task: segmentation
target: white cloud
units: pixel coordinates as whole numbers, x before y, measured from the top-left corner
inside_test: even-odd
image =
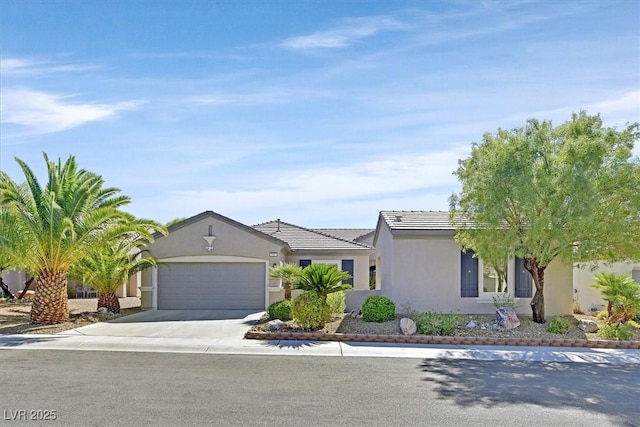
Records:
[[[38,134],[59,132],[91,122],[104,120],[113,116],[120,111],[131,111],[136,110],[147,101],[140,100],[120,102],[112,104],[86,103],[68,103],[69,96],[65,96],[28,89],[7,89],[2,91],[2,98],[0,106],[2,123],[14,124],[28,128],[33,132]]]
[[[47,61],[36,61],[31,59],[17,58],[0,58],[0,71],[4,76],[13,75],[24,75],[39,74],[55,72],[76,72],[99,69],[101,67],[94,65],[66,64],[57,64]]]
[[[350,212],[357,206],[363,214],[375,216],[376,211],[382,209],[440,209],[446,206],[446,199],[450,193],[444,188],[454,188],[458,183],[452,173],[457,166],[458,159],[468,155],[468,146],[459,146],[449,150],[415,155],[403,154],[347,166],[309,168],[257,176],[240,188],[227,188],[234,183],[225,182],[226,187],[192,190],[173,191],[162,195],[156,203],[162,204],[162,208],[150,207],[152,211],[166,210],[168,206],[174,206],[181,211],[172,212],[176,216],[189,216],[210,209],[243,221],[259,221],[272,215],[297,217],[296,213],[308,216],[310,212],[316,211],[318,220],[329,211]],[[439,200],[430,200],[433,194],[438,194]],[[379,200],[385,200],[388,205],[382,206]],[[415,205],[410,204],[415,199]]]
[[[293,37],[285,40],[281,45],[287,48],[294,49],[342,48],[349,46],[360,40],[385,31],[395,31],[403,29],[404,25],[394,18],[386,16],[372,16],[365,17],[346,19],[339,25],[331,29],[301,36]]]

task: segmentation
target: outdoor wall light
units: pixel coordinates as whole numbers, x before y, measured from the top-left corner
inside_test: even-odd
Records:
[[[206,249],[210,252],[214,249],[212,245],[213,241],[217,238],[214,236],[203,236],[203,238],[207,243]]]

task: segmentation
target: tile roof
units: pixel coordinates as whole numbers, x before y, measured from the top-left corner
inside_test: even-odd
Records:
[[[375,229],[357,228],[320,228],[311,230],[316,231],[350,241],[354,241],[359,238],[367,234],[372,233],[376,230]]]
[[[373,248],[364,244],[347,240],[321,231],[309,229],[277,220],[252,226],[256,230],[285,242],[293,250],[370,250]]]
[[[391,230],[450,230],[455,231],[455,227],[450,223],[448,211],[382,211],[379,213]]]

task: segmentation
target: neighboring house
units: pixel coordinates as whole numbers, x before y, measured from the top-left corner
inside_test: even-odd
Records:
[[[269,279],[269,268],[288,261],[303,266],[318,262],[334,264],[354,277],[348,281],[356,289],[369,290],[369,260],[374,251],[371,246],[320,231],[301,227],[278,220],[264,223],[251,227],[210,211],[206,211],[169,227],[169,235],[159,236],[148,247],[152,255],[157,258],[160,264],[157,268],[147,269],[141,273],[142,308],[175,309],[231,309],[264,310],[270,303],[283,299],[284,293],[280,283]]]
[[[493,296],[501,295],[495,272],[470,253],[464,253],[454,239],[456,232],[449,220],[449,212],[439,211],[381,211],[379,217],[373,242],[376,252],[376,286],[382,294],[392,299],[400,310],[408,303],[412,309],[423,311],[474,313],[494,313]],[[572,310],[572,267],[553,261],[545,272],[545,315],[571,314]],[[531,314],[530,301],[535,291],[530,274],[522,267],[522,260],[513,258],[507,265],[506,291],[515,297],[518,304],[516,311],[523,314]]]
[[[573,279],[574,297],[575,302],[584,312],[603,310],[606,305],[599,290],[590,287],[596,280],[595,275],[602,272],[606,272],[631,276],[635,282],[640,283],[640,263],[620,262],[611,264],[601,263],[597,265],[593,263],[588,263],[581,266],[576,266]]]

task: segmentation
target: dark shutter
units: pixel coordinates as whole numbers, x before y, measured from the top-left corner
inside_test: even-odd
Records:
[[[303,259],[302,258],[299,262],[299,266],[304,269],[304,268],[312,264],[311,260]]]
[[[474,252],[470,250],[465,252],[461,252],[461,297],[478,297],[478,259],[473,257]]]
[[[524,259],[517,257],[515,259],[515,298],[527,298],[532,297],[532,278],[530,273],[524,267]]]
[[[353,286],[354,268],[354,260],[350,259],[343,259],[341,269],[346,272],[351,276],[351,278],[342,282],[344,284],[348,284],[352,286]]]

